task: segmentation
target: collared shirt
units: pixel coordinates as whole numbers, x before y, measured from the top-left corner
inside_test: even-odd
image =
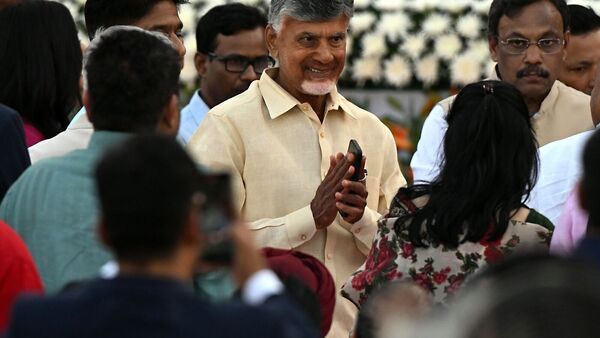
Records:
[[[200,96],[197,90],[192,97],[188,105],[184,107],[181,111],[180,124],[177,137],[180,142],[184,145],[186,145],[205,117],[209,109],[209,108]]]
[[[287,249],[295,249],[312,255],[324,262],[334,278],[338,287],[363,263],[372,243],[377,228],[376,221],[388,208],[399,187],[405,184],[398,164],[396,147],[391,133],[376,116],[353,105],[334,90],[328,96],[325,116],[322,123],[309,104],[300,102],[274,81],[279,69],[271,69],[264,73],[259,80],[252,83],[247,91],[213,108],[190,141],[188,148],[197,161],[211,169],[231,171],[235,204],[250,225],[260,246],[270,246]],[[322,230],[316,230],[310,203],[329,168],[329,156],[338,152],[346,152],[350,139],[357,139],[367,160],[368,174],[366,184],[369,193],[363,218],[354,224],[347,223],[338,215],[331,226]],[[353,323],[355,309],[352,304],[338,295],[330,337],[346,337]]]
[[[87,148],[91,137],[94,130],[92,125],[88,118],[84,107],[80,111],[72,121],[67,130],[60,133],[54,137],[40,142],[28,148],[32,164],[33,164],[43,159],[62,156],[74,150]]]
[[[589,96],[563,84],[557,79],[540,107],[540,111],[532,117],[532,123],[536,134],[536,138],[540,147],[551,142],[565,138],[595,128],[591,116]],[[417,150],[411,161],[411,166],[415,180],[430,181],[437,177],[443,153],[443,139],[448,126],[446,119],[449,108],[455,97],[455,95],[442,101],[432,109],[423,126],[421,136],[417,146]]]
[[[9,223],[23,239],[31,251],[47,290],[51,292],[59,290],[69,282],[93,277],[97,274],[101,266],[110,260],[111,256],[100,243],[96,234],[98,211],[97,200],[93,175],[96,162],[108,147],[126,138],[128,134],[104,131],[94,133],[88,148],[75,151],[67,155],[42,161],[26,170],[8,192],[0,207],[0,218]]]

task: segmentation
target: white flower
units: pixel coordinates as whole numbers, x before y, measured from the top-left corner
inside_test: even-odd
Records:
[[[490,56],[488,41],[485,39],[481,39],[477,40],[474,40],[470,42],[467,49],[476,60],[482,62],[488,60]]]
[[[438,37],[435,41],[435,51],[437,55],[441,58],[446,60],[450,59],[456,55],[460,51],[462,47],[462,43],[460,39],[454,34],[448,34]]]
[[[398,87],[401,87],[405,85],[410,81],[412,77],[411,66],[408,60],[403,57],[399,55],[397,55],[390,59],[385,62],[385,73],[384,73],[386,80],[388,83]]]
[[[403,7],[403,4],[401,0],[376,0],[375,5],[375,7],[381,11],[395,10],[399,9]]]
[[[485,78],[496,77],[496,62],[490,59],[489,58],[487,62],[484,62],[482,72],[483,73]]]
[[[381,33],[386,35],[389,39],[394,41],[398,40],[401,36],[405,35],[408,29],[412,28],[412,22],[406,14],[402,12],[392,12],[383,14],[378,24],[377,31]]]
[[[478,16],[473,14],[469,14],[458,19],[456,25],[456,29],[458,33],[465,37],[470,38],[475,38],[481,35],[481,31],[482,25],[482,21]]]
[[[433,55],[428,55],[419,60],[415,64],[415,75],[426,87],[430,86],[435,83],[438,79],[439,74],[439,62],[438,58]]]
[[[486,0],[482,1],[472,1],[471,5],[474,12],[481,14],[485,14],[487,15],[489,11],[491,3],[491,0]]]
[[[418,58],[421,54],[425,48],[426,44],[426,38],[422,34],[410,35],[405,38],[403,43],[400,48],[410,57],[414,59]]]
[[[438,1],[437,6],[447,12],[454,13],[458,13],[464,10],[467,5],[468,4],[462,1],[452,0],[447,0],[445,1]]]
[[[370,29],[372,25],[376,20],[376,16],[372,12],[368,11],[369,12],[362,12],[354,15],[350,22],[350,26],[353,34],[356,34],[364,31]]]
[[[354,7],[357,8],[364,8],[368,6],[371,2],[371,0],[355,0],[354,3]]]
[[[384,35],[377,33],[368,33],[363,36],[362,41],[362,56],[381,56],[387,51],[387,47]]]
[[[450,77],[451,83],[461,85],[465,85],[480,80],[481,76],[481,71],[482,67],[480,62],[474,60],[469,53],[467,53],[458,56],[454,59],[453,59],[450,65]]]
[[[197,72],[194,63],[194,58],[195,52],[197,48],[196,44],[195,35],[190,33],[184,40],[184,44],[187,50],[184,61],[184,67],[180,73],[180,77],[181,81],[188,83],[192,83],[197,77]]]
[[[359,85],[364,84],[365,81],[369,80],[378,81],[381,77],[382,74],[380,58],[376,57],[364,57],[354,61],[353,67],[353,78],[359,82]]]
[[[450,26],[450,19],[448,15],[435,13],[428,16],[422,24],[422,29],[424,33],[428,35],[433,37],[439,35],[444,32],[448,30]]]

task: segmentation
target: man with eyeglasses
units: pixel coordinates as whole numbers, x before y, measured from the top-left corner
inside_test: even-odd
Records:
[[[514,85],[522,94],[531,114],[533,126],[539,146],[594,128],[589,105],[590,97],[556,80],[562,66],[565,49],[570,37],[568,8],[565,0],[526,0],[522,1],[494,0],[490,8],[488,26],[488,41],[492,58],[497,64],[494,79],[500,79]],[[441,146],[447,126],[445,116],[455,97],[451,97],[438,103],[431,112],[424,124],[417,150],[411,162],[415,180],[430,181],[436,179],[442,159]]]
[[[265,16],[259,9],[238,3],[234,3],[214,7],[210,10],[199,20],[196,32],[197,52],[194,57],[194,61],[200,81],[200,88],[193,96],[189,104],[182,109],[180,128],[178,134],[178,138],[183,144],[187,144],[209,110],[224,101],[245,91],[253,80],[257,80],[262,72],[266,69],[274,66],[275,62],[269,55],[265,41],[264,31],[268,21]]]
[[[242,213],[260,245],[300,251],[318,258],[332,274],[338,289],[365,260],[377,229],[377,220],[385,213],[399,188],[406,183],[399,168],[396,146],[390,131],[375,115],[352,104],[337,91],[337,82],[345,66],[348,28],[354,9],[352,0],[271,0],[268,25],[265,32],[269,54],[278,60],[279,67],[266,70],[245,92],[211,109],[188,144],[188,148],[199,163],[213,170],[230,171],[236,209]],[[338,292],[329,338],[347,338],[354,321],[356,307]],[[347,152],[350,139],[358,140],[364,156],[356,167],[352,165],[355,155]],[[350,179],[356,171],[358,181]],[[363,169],[366,165],[368,177]]]

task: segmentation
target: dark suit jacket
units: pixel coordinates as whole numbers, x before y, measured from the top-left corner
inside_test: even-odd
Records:
[[[273,296],[260,306],[254,307],[240,303],[214,304],[205,303],[195,298],[191,290],[179,282],[173,280],[132,277],[121,277],[111,280],[95,280],[88,284],[60,295],[48,298],[24,298],[14,308],[11,324],[5,336],[10,337],[83,338],[182,337],[208,337],[307,338],[317,337],[316,331],[309,327],[304,317],[288,300],[286,296]]]

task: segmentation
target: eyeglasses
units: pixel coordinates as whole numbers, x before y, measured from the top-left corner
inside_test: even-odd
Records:
[[[529,41],[528,39],[520,38],[509,38],[505,40],[502,40],[497,37],[500,43],[504,48],[507,53],[515,55],[524,54],[532,44],[535,44],[543,53],[548,54],[553,54],[559,52],[565,44],[565,40],[558,38],[551,38],[541,39],[537,41]]]
[[[275,61],[272,57],[267,55],[258,57],[253,59],[247,58],[242,56],[232,55],[222,56],[212,53],[208,53],[209,60],[216,60],[221,62],[225,64],[225,69],[230,72],[237,73],[241,73],[245,72],[248,66],[252,65],[255,73],[260,74],[266,69],[275,66]]]

